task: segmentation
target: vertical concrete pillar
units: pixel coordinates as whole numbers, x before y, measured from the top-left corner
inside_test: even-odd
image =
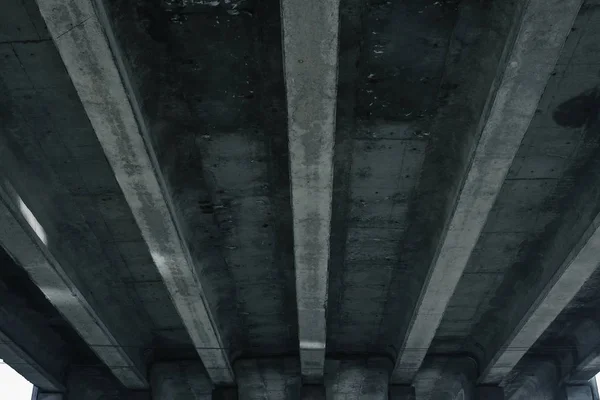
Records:
[[[475,388],[474,395],[474,400],[504,400],[504,391],[502,387],[496,386],[479,386]]]
[[[301,389],[301,400],[325,400],[326,394],[325,386],[321,385],[303,385]]]
[[[337,360],[329,358],[326,362],[325,375],[325,383],[327,398],[331,400],[388,400],[388,388],[390,373],[393,366],[392,361],[382,358],[374,357],[372,358],[362,358]]]
[[[565,395],[565,400],[594,400],[594,396],[593,394],[591,385],[571,385],[565,387],[564,391]]]
[[[264,359],[244,359],[236,361],[233,366],[237,380],[239,400],[251,400],[255,399],[272,400],[286,399],[293,400],[298,400],[301,394],[300,365],[298,358],[276,358],[270,359],[266,358]]]
[[[414,387],[410,386],[400,385],[389,385],[389,400],[415,400],[416,396]]]

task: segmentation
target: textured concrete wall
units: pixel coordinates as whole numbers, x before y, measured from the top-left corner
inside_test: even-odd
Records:
[[[151,369],[150,378],[152,394],[152,398],[156,400],[211,400],[213,387],[204,367],[200,361],[181,361],[179,362],[163,363],[155,364]]]
[[[263,359],[241,360],[237,361],[234,365],[234,369],[237,379],[239,400],[276,400],[284,398],[289,399],[298,399],[300,392],[300,367],[298,358],[281,358],[277,359]]]
[[[370,358],[368,359],[338,360],[328,360],[326,366],[325,385],[327,389],[327,400],[384,400],[388,398],[388,390],[389,376],[392,366],[390,360],[379,358]]]

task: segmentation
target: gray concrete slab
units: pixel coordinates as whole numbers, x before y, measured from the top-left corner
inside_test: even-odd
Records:
[[[233,383],[233,373],[229,360],[229,356],[207,303],[197,272],[183,238],[153,152],[147,137],[146,127],[128,77],[102,2],[79,1],[63,2],[39,2],[40,9],[69,73],[89,118],[150,250],[151,254],[175,305],[214,383]]]
[[[145,368],[137,349],[124,345],[131,340],[116,333],[104,319],[99,316],[98,310],[93,307],[89,295],[57,260],[47,247],[48,239],[46,232],[9,183],[4,180],[0,185],[0,217],[4,228],[0,233],[0,241],[4,247],[30,275],[35,283],[45,295],[73,326],[79,334],[99,357],[126,386],[133,388],[143,388],[147,386]]]
[[[326,315],[333,180],[333,150],[336,117],[339,10],[339,0],[312,3],[296,0],[282,0],[281,5],[283,32],[283,46],[288,108],[288,124],[295,261],[300,353],[302,374],[307,380],[319,382],[323,380],[326,342]]]
[[[534,1],[527,4],[522,14],[516,13],[512,28],[515,39],[508,41],[505,49],[506,63],[498,76],[498,83],[489,100],[490,108],[483,123],[481,136],[471,154],[470,166],[464,177],[452,211],[446,225],[418,304],[412,318],[409,330],[402,344],[393,376],[393,382],[410,382],[421,364],[443,316],[445,310],[473,250],[535,111],[542,93],[581,5],[581,1],[558,2]]]

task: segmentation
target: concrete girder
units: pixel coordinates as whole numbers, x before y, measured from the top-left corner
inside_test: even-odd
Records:
[[[108,14],[101,0],[39,1],[38,5],[93,127],[150,251],[151,255],[194,344],[214,384],[233,384],[234,377],[228,354],[204,294],[201,282],[184,239],[154,153],[149,141],[147,129],[114,34],[111,29]]]
[[[493,350],[493,355],[483,368],[483,372],[480,381],[485,382],[500,382],[514,367],[577,293],[596,269],[599,262],[598,254],[600,250],[600,214],[590,224],[566,257],[544,282],[534,299],[510,327],[502,343]],[[556,239],[561,242],[562,236]]]
[[[338,58],[339,0],[328,0],[316,2],[307,2],[300,0],[281,0],[284,62],[287,97],[290,165],[294,240],[294,249],[299,332],[299,341],[302,375],[310,383],[321,383],[323,379],[326,341],[326,308],[328,288],[328,267],[330,252],[330,239],[332,204],[334,134],[336,123],[336,113]]]
[[[395,383],[410,383],[423,362],[446,308],[466,266],[530,122],[582,2],[578,0],[554,1],[533,0],[527,3],[512,23],[511,32],[504,47],[504,67],[499,69],[488,100],[488,113],[484,112],[480,130],[481,134],[470,152],[469,166],[460,183],[460,188],[447,220],[427,277],[401,346],[392,378]]]
[[[30,212],[8,182],[1,182],[0,187],[0,224],[3,228],[0,232],[0,243],[28,273],[34,282],[49,300],[72,325],[82,338],[125,386],[134,389],[147,388],[145,368],[139,352],[126,345],[129,341],[121,335],[117,336],[114,326],[101,317],[83,288],[78,284],[76,279],[57,260],[46,245],[43,229],[31,220]]]

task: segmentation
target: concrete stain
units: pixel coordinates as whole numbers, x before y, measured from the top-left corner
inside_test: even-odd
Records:
[[[553,112],[553,119],[560,126],[572,128],[580,128],[592,121],[597,120],[600,109],[600,89],[594,88],[586,91],[558,105]]]

